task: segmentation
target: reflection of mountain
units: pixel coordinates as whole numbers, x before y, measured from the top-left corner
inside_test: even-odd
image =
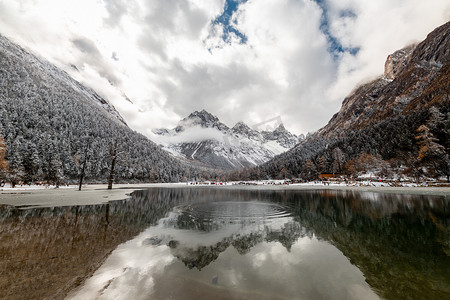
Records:
[[[26,299],[63,298],[68,291],[81,284],[85,278],[92,274],[118,245],[128,240],[164,216],[175,205],[180,204],[182,190],[167,190],[160,193],[136,192],[132,200],[118,201],[100,205],[28,209],[20,210],[10,206],[0,206],[0,290],[2,299]]]
[[[311,193],[302,197],[300,202],[294,194],[286,200],[292,203],[298,221],[306,228],[320,238],[330,242],[339,249],[364,273],[367,282],[385,299],[450,299],[450,203],[443,198],[431,200],[429,197],[381,194],[365,194],[369,196],[377,196],[374,200],[361,200],[361,194],[350,192],[338,193],[328,192],[326,193]]]
[[[186,229],[200,234],[209,233],[218,236],[224,236],[221,240],[212,244],[186,245],[177,241],[171,240],[166,244],[172,243],[171,250],[172,254],[179,259],[189,268],[196,268],[200,270],[217,259],[219,255],[231,246],[235,248],[237,252],[243,255],[248,253],[254,246],[262,242],[279,242],[289,251],[292,246],[302,233],[302,228],[299,223],[293,221],[289,213],[285,211],[286,208],[277,204],[268,202],[242,201],[232,201],[241,198],[232,196],[226,201],[193,202],[175,208],[175,214],[163,221],[164,227],[177,229],[180,235]]]
[[[170,247],[170,252],[188,267],[201,269],[217,259],[220,254],[231,247],[241,254],[247,254],[257,245],[264,242],[279,242],[288,250],[301,237],[316,237],[332,244],[363,272],[368,283],[384,299],[450,299],[450,201],[443,197],[435,197],[331,191],[276,191],[216,189],[202,188],[172,189],[156,188],[150,190],[134,192],[130,200],[112,202],[102,205],[30,209],[20,210],[7,206],[0,207],[0,286],[3,298],[61,298],[71,289],[81,284],[87,276],[91,275],[117,245],[129,240],[148,227],[163,219],[171,219],[167,216],[176,207],[213,202],[268,202],[288,208],[291,216],[266,223],[234,223],[238,227],[243,224],[251,229],[228,233],[225,227],[212,228],[205,225],[190,227],[208,218],[197,218],[197,222],[169,223],[181,235],[194,228],[202,235],[221,233],[220,238],[203,241],[201,247],[192,242],[189,246],[171,238],[163,242]],[[149,238],[147,247],[158,244],[159,240]]]
[[[249,253],[252,248],[258,244],[264,242],[280,242],[288,251],[300,236],[305,235],[300,224],[296,222],[289,222],[284,224],[280,230],[275,230],[268,226],[266,226],[260,230],[256,230],[248,234],[234,234],[221,240],[221,241],[212,245],[202,245],[194,248],[181,245],[179,243],[175,243],[176,246],[172,247],[171,251],[173,255],[179,259],[190,269],[195,268],[200,270],[215,261],[219,256],[223,252],[231,246],[235,248],[238,253],[242,255]]]
[[[448,299],[450,295],[450,203],[444,197],[433,197],[369,193],[326,191],[299,192],[295,191],[235,191],[226,190],[220,191],[222,200],[239,199],[243,201],[258,199],[270,199],[274,202],[291,208],[295,221],[285,222],[282,227],[274,230],[267,226],[263,229],[240,235],[232,234],[213,244],[194,247],[176,243],[171,252],[188,267],[201,269],[216,260],[220,254],[232,245],[241,254],[246,254],[257,244],[263,242],[279,242],[289,250],[299,237],[313,236],[331,243],[346,255],[364,274],[368,283],[385,299]],[[170,224],[180,229],[191,229],[203,231],[221,230],[220,222],[212,223],[206,218],[190,218],[182,213],[177,223]],[[196,198],[199,202],[214,198],[218,190],[203,190],[201,195],[197,192],[190,198],[189,192],[185,194],[186,200]]]

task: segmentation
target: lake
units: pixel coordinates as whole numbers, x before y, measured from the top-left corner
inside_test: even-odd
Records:
[[[130,199],[95,205],[46,208],[20,209],[10,206],[0,206],[0,272],[0,298],[11,299],[42,298],[99,299],[450,299],[450,201],[448,197],[349,191],[317,190],[306,191],[211,188],[155,188],[133,192]]]

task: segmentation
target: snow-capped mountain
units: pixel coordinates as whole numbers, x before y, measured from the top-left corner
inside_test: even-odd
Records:
[[[73,182],[79,178],[82,163],[83,164],[85,179],[95,181],[104,181],[110,174],[113,153],[121,152],[120,160],[114,169],[117,180],[136,181],[154,181],[163,182],[184,180],[198,173],[198,170],[168,154],[147,138],[129,128],[117,110],[111,104],[92,89],[75,80],[62,70],[40,57],[29,52],[0,35],[0,139],[4,139],[6,147],[6,159],[8,163],[8,177],[18,181],[31,182],[45,180],[52,182]],[[0,172],[0,179],[4,179],[4,172]]]
[[[205,128],[214,128],[224,133],[228,131],[229,127],[222,123],[220,121],[217,117],[209,113],[205,109],[200,112],[196,111],[191,114],[187,117],[181,120],[175,129],[176,132],[184,131],[186,128],[190,128],[198,126]]]
[[[282,153],[290,149],[302,139],[286,130],[281,123],[274,131],[259,131],[251,128],[243,122],[239,122],[230,128],[219,120],[218,118],[205,110],[192,112],[188,117],[181,120],[174,129],[157,129],[153,131],[156,136],[155,140],[166,150],[178,156],[192,160],[196,160],[210,167],[228,170],[238,168],[255,166],[265,162],[277,155]]]

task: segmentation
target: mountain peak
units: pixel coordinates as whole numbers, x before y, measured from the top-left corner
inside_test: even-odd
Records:
[[[248,125],[241,121],[237,123],[236,123],[231,130],[232,130],[233,133],[248,136],[248,137],[257,135],[257,132],[249,127]]]
[[[204,118],[213,119],[219,119],[216,116],[210,113],[204,109],[200,110],[202,111],[195,111],[188,116],[187,118],[204,117]]]
[[[339,111],[329,122],[326,126],[319,130],[321,136],[326,137],[333,135],[338,136],[349,130],[361,130],[378,123],[383,120],[389,120],[401,115],[406,116],[431,106],[433,102],[438,103],[447,98],[448,92],[447,84],[448,78],[446,68],[440,71],[450,58],[450,50],[448,46],[450,42],[450,21],[430,33],[425,40],[416,45],[412,45],[397,51],[387,57],[384,76],[359,86],[349,95],[345,98]],[[435,81],[431,90],[428,85],[433,81]],[[425,92],[429,93],[427,97],[423,96]],[[443,78],[442,81],[435,78]]]
[[[253,166],[263,163],[293,147],[299,142],[298,138],[285,129],[284,125],[280,125],[272,131],[265,131],[261,132],[250,127],[242,121],[238,122],[231,128],[220,122],[219,118],[204,109],[200,111],[194,111],[187,117],[181,120],[176,128],[171,130],[163,129],[154,130],[155,135],[166,136],[164,147],[169,151],[190,160],[194,160],[212,168],[216,168],[227,170]],[[200,128],[204,129],[216,129],[214,130],[198,130]]]
[[[273,131],[276,132],[286,132],[287,130],[281,122],[280,125]]]
[[[213,115],[204,109],[200,111],[195,111],[185,118],[180,121],[178,125],[175,129],[176,132],[184,131],[184,128],[197,126],[205,128],[215,128],[221,131],[227,131],[229,128],[225,124],[221,123],[217,116]]]
[[[425,62],[429,64],[436,65],[441,65],[446,64],[450,55],[450,47],[448,47],[450,40],[450,21],[438,27],[426,36],[428,37],[416,46],[412,55],[412,60],[416,63],[421,63]]]
[[[237,129],[248,129],[246,128],[250,129],[250,127],[248,125],[241,121],[240,121],[234,125],[232,129],[234,130]]]
[[[291,133],[286,129],[282,123],[274,130],[272,131],[263,131],[262,133],[264,137],[268,140],[275,140],[279,142],[283,147],[287,148],[291,148],[296,144],[300,141],[299,140],[298,137]]]
[[[417,129],[424,125],[434,126],[436,148],[449,149],[448,130],[437,121],[441,115],[448,113],[449,103],[450,49],[450,21],[432,31],[425,40],[415,46],[410,46],[397,51],[388,56],[384,76],[355,88],[353,92],[344,99],[341,109],[330,120],[328,124],[309,136],[305,140],[289,151],[276,157],[258,168],[258,172],[272,178],[279,176],[284,171],[308,180],[317,178],[317,172],[346,172],[355,177],[361,174],[371,173],[382,178],[410,177],[411,181],[434,177],[437,183],[444,174],[448,175],[447,152],[443,151],[429,160],[419,160],[422,145],[417,139]],[[356,169],[354,164],[363,158],[372,161]],[[430,160],[433,160],[434,167],[430,167]],[[411,171],[405,172],[406,164]],[[380,165],[387,166],[380,169]]]

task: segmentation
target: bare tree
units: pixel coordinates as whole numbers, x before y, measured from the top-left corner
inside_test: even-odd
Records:
[[[8,173],[8,163],[6,159],[5,160],[6,152],[6,147],[5,142],[1,134],[0,135],[0,180],[5,180]]]
[[[86,165],[89,157],[88,155],[88,151],[89,147],[87,145],[85,148],[83,160],[82,166],[80,174],[79,183],[79,189],[77,190],[81,191],[83,180],[85,176]]]
[[[80,172],[79,181],[79,189],[77,190],[81,191],[83,181],[85,176],[86,168],[87,163],[90,157],[90,154],[89,154],[91,146],[92,138],[90,134],[85,141],[85,145],[83,153],[83,160]]]
[[[342,150],[338,147],[337,147],[333,149],[332,154],[333,161],[332,165],[333,173],[336,174],[336,173],[340,174],[342,171],[343,165],[345,161],[345,155]]]
[[[117,161],[124,152],[122,151],[120,151],[119,152],[117,138],[116,140],[115,138],[114,143],[110,149],[110,155],[111,161],[110,172],[108,178],[108,189],[112,189],[112,185],[115,177],[115,170],[114,172],[115,166]]]

